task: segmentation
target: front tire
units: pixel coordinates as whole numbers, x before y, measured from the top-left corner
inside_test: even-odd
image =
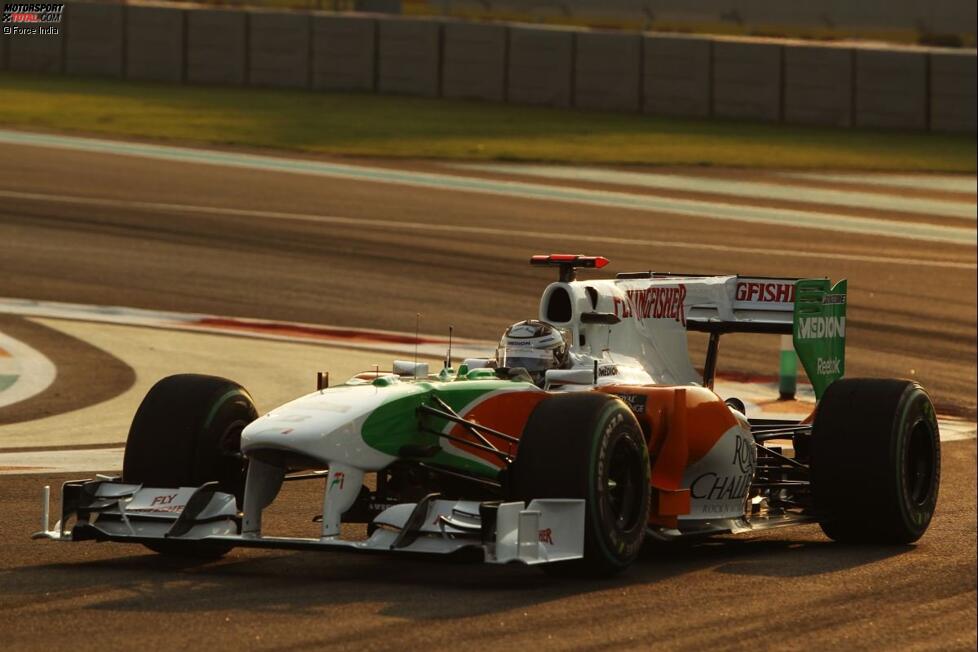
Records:
[[[529,418],[520,441],[516,460],[510,470],[513,493],[517,499],[527,501],[537,498],[577,498],[585,500],[585,535],[584,558],[578,561],[545,565],[545,570],[607,577],[628,567],[640,553],[647,522],[651,494],[649,482],[649,457],[643,433],[634,415],[624,402],[607,394],[574,393],[551,397],[540,403]]]
[[[814,507],[823,531],[835,541],[895,544],[907,544],[918,540],[928,527],[936,507],[940,478],[940,439],[934,408],[925,390],[916,382],[891,379],[841,379],[830,385],[819,404],[813,426],[811,460],[811,478]]]
[[[240,507],[243,499],[246,463],[240,452],[240,438],[243,428],[258,416],[252,399],[244,388],[230,380],[207,375],[183,374],[163,378],[151,388],[137,410],[128,435],[123,466],[123,482],[161,488],[196,487],[212,481],[218,481],[218,491],[234,494]],[[155,552],[213,558],[225,554],[231,546],[161,541],[146,545]]]

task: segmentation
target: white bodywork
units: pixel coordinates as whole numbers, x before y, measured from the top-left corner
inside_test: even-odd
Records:
[[[680,516],[679,521],[686,521],[739,518],[743,517],[746,501],[753,477],[756,458],[754,443],[749,431],[740,426],[728,430],[705,456],[687,468],[683,480],[683,486],[690,488],[691,510],[689,514]]]
[[[381,404],[419,392],[415,385],[398,383],[392,378],[392,384],[379,388],[369,383],[332,387],[329,392],[314,392],[278,407],[247,426],[242,434],[242,451],[247,454],[253,448],[278,448],[301,451],[324,463],[336,463],[355,466],[362,471],[376,471],[387,466],[396,459],[365,445],[361,436],[361,425]]]
[[[687,324],[691,322],[705,325],[714,322],[743,325],[780,325],[790,328],[792,320],[794,279],[755,279],[732,276],[653,276],[648,278],[624,278],[552,283],[544,292],[540,302],[539,319],[566,330],[570,337],[570,349],[578,365],[587,366],[597,359],[601,364],[612,363],[618,368],[613,376],[598,375],[598,384],[641,384],[680,385],[698,384],[700,380],[689,359],[687,340]],[[606,320],[611,316],[621,321],[615,323],[588,322],[589,315]]]

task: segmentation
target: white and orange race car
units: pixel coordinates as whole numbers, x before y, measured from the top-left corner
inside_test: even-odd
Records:
[[[558,267],[560,278],[543,291],[537,320],[559,330],[567,346],[566,364],[534,376],[504,358],[473,359],[429,373],[426,365],[400,360],[390,372],[371,371],[299,398],[259,417],[249,394],[232,380],[185,374],[159,380],[140,405],[129,432],[122,475],[69,482],[63,486],[60,521],[49,530],[46,498],[44,528],[37,538],[139,542],[162,553],[220,556],[236,546],[448,554],[474,551],[489,563],[519,562],[562,571],[609,574],[633,563],[643,543],[815,522],[834,540],[897,543],[915,542],[927,529],[936,505],[940,475],[939,433],[934,409],[926,392],[911,380],[845,379],[846,285],[825,280],[626,272],[610,279],[577,280],[577,270],[605,267],[606,258],[573,255],[533,256],[531,264]],[[814,414],[800,422],[747,418],[741,401],[721,398],[713,390],[720,336],[732,332],[789,334],[818,399]],[[276,499],[283,481],[324,480],[323,503],[311,507],[322,528],[316,538],[278,537],[262,528],[262,511]],[[695,371],[687,352],[688,331],[709,333],[709,346],[702,373]],[[343,537],[342,523],[367,523],[367,537]]]

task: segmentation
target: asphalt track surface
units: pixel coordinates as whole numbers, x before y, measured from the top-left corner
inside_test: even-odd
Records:
[[[550,202],[8,145],[0,156],[0,276],[6,296],[407,330],[422,311],[424,332],[438,332],[450,323],[467,338],[493,338],[509,322],[535,314],[538,294],[551,275],[524,265],[529,252],[568,250],[608,255],[615,271],[648,270],[849,278],[848,375],[912,376],[924,382],[943,411],[975,417],[975,247],[713,220],[608,208],[579,208]],[[975,441],[944,443],[942,494],[934,524],[918,545],[894,548],[840,546],[829,543],[813,525],[676,548],[650,548],[631,571],[613,580],[591,583],[557,581],[531,570],[346,555],[242,550],[217,563],[197,565],[165,560],[132,546],[34,543],[26,535],[38,528],[38,486],[58,479],[8,475],[0,480],[0,630],[8,650],[65,645],[83,649],[202,647],[284,649],[425,647],[754,648],[974,649],[976,642]],[[772,374],[777,344],[743,336],[724,339],[720,365],[750,374]],[[309,515],[296,507],[321,489],[317,483],[294,483],[275,519],[286,529],[309,530]],[[72,392],[49,395],[39,409],[54,410]],[[132,381],[124,369],[108,370],[119,388]],[[459,227],[459,233],[414,228],[417,223]],[[860,208],[857,214],[897,220],[910,218]],[[343,216],[328,222],[270,215]],[[749,172],[700,173],[747,179]],[[661,241],[661,246],[634,246],[629,240]],[[435,163],[417,162],[412,169],[435,170]],[[797,250],[804,256],[762,255]]]
[[[424,332],[443,333],[453,323],[460,337],[495,339],[509,322],[536,315],[539,294],[554,273],[527,266],[529,253],[568,250],[604,255],[613,260],[608,272],[646,270],[849,278],[847,375],[915,377],[930,389],[940,410],[975,418],[976,282],[974,246],[707,219],[453,191],[33,147],[6,145],[0,155],[0,271],[6,296],[412,331],[419,311]],[[719,367],[755,374],[776,373],[777,338],[738,335],[723,339]],[[905,220],[910,216],[862,208],[857,211],[880,219]],[[931,191],[887,188],[885,193],[927,194]],[[415,163],[413,169],[438,169],[434,163]]]

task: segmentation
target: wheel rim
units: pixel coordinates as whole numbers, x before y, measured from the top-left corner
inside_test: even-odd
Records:
[[[218,446],[221,455],[227,456],[238,457],[240,453],[242,431],[248,422],[239,419],[232,422],[226,427],[219,440]]]
[[[235,420],[227,426],[218,441],[218,451],[221,458],[221,476],[220,480],[223,489],[232,491],[237,495],[243,486],[246,467],[245,460],[241,454],[240,449],[242,431],[247,424],[245,420]]]
[[[905,485],[911,504],[917,507],[923,507],[928,503],[931,497],[935,462],[933,440],[934,435],[928,423],[923,420],[919,420],[912,429],[904,460],[904,475]]]
[[[605,499],[608,512],[614,520],[615,527],[620,531],[629,531],[637,525],[640,518],[640,504],[641,484],[643,476],[642,470],[643,459],[637,446],[628,438],[620,437],[615,443],[612,450],[606,483]]]

